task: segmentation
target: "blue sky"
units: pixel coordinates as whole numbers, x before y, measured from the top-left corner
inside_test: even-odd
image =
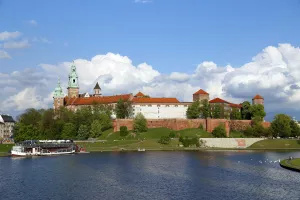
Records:
[[[18,31],[22,35],[12,40],[0,41],[0,50],[5,51],[11,59],[0,59],[0,73],[4,74],[14,80],[12,72],[17,71],[25,75],[24,69],[32,69],[36,73],[42,73],[41,80],[49,80],[48,89],[42,96],[46,98],[55,86],[54,75],[48,76],[44,75],[50,72],[41,68],[42,65],[51,65],[61,67],[60,63],[69,62],[78,59],[89,61],[95,56],[110,53],[128,57],[134,67],[145,62],[162,76],[171,76],[173,72],[183,73],[190,82],[177,81],[178,87],[190,92],[199,87],[213,90],[214,95],[224,97],[237,102],[249,98],[258,92],[262,92],[271,99],[278,99],[277,104],[293,92],[296,99],[297,93],[283,89],[286,85],[272,85],[261,87],[255,87],[262,80],[247,81],[247,90],[240,95],[233,89],[242,86],[243,76],[238,75],[236,79],[223,78],[216,80],[216,87],[220,88],[215,90],[209,81],[204,82],[198,79],[205,79],[195,75],[197,70],[203,74],[206,74],[197,67],[207,61],[216,65],[218,73],[213,78],[221,76],[220,71],[228,69],[224,66],[229,65],[233,68],[240,68],[252,62],[252,58],[258,55],[265,61],[255,63],[255,71],[266,66],[258,65],[264,62],[269,62],[268,57],[276,63],[266,67],[276,67],[278,64],[273,54],[275,50],[267,47],[274,47],[282,55],[286,55],[288,49],[298,52],[297,48],[300,44],[300,0],[285,1],[281,0],[243,0],[149,0],[146,4],[141,0],[91,0],[87,1],[71,0],[54,0],[48,1],[32,0],[28,1],[6,0],[0,0],[0,33]],[[179,94],[167,93],[154,94],[153,84],[157,85],[157,81],[141,81],[144,85],[140,83],[130,90],[136,91],[143,89],[154,95],[174,96]],[[1,100],[7,102],[28,87],[37,88],[34,84],[28,86],[22,82],[24,87],[14,89],[9,86],[9,96]],[[4,42],[20,42],[26,40],[27,46],[16,48],[5,48]],[[288,63],[287,58],[295,59],[295,57],[281,56],[284,63],[277,61],[283,66]],[[95,82],[95,77],[91,77],[92,81],[88,84],[88,79],[83,81],[87,88]],[[268,76],[274,80],[279,77],[271,72],[274,68],[268,68],[270,72]],[[298,84],[298,79],[288,80],[286,84],[293,85]],[[159,82],[163,88],[172,78]],[[187,100],[188,94],[182,94],[178,99]],[[277,112],[275,104],[274,105],[268,109],[272,112]],[[293,98],[287,108],[291,109],[295,103]],[[295,68],[293,64],[287,71],[292,74]],[[212,66],[208,63],[204,63],[205,70]],[[125,89],[116,92],[128,92],[129,88]],[[287,44],[291,46],[280,47],[279,44]],[[39,87],[35,93],[41,93]],[[57,74],[57,76],[68,76],[63,74]],[[241,74],[241,70],[233,74]],[[192,81],[191,77],[199,77]],[[114,57],[110,59],[122,59]],[[8,87],[6,84],[0,87]],[[224,85],[225,80],[229,83]],[[282,91],[282,95],[277,94]]]

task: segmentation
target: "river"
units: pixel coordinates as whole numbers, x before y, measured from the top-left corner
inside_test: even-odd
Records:
[[[4,157],[0,158],[0,199],[13,199],[32,200],[36,199],[47,200],[69,200],[78,199],[82,200],[93,199],[131,200],[140,199],[162,200],[167,199],[218,199],[222,200],[245,199],[286,199],[293,200],[300,199],[300,173],[287,170],[280,167],[277,161],[291,156],[300,157],[300,152],[270,152],[232,151],[178,152],[117,152],[95,153],[76,155],[46,157],[18,158]]]

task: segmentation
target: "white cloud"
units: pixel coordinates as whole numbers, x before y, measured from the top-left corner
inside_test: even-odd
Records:
[[[52,44],[52,42],[45,37],[35,37],[31,40],[34,42],[39,42],[47,44]]]
[[[0,49],[0,59],[11,59],[11,57],[7,52]]]
[[[149,3],[153,2],[153,0],[134,0],[134,3]]]
[[[176,97],[182,101],[191,101],[193,93],[201,88],[210,93],[210,98],[218,97],[223,98],[234,103],[239,103],[245,100],[251,101],[252,97],[258,93],[265,97],[265,100],[267,113],[280,112],[288,110],[300,110],[298,103],[300,100],[300,49],[287,44],[281,44],[275,47],[271,46],[266,48],[260,53],[253,58],[251,62],[245,64],[238,68],[234,68],[229,65],[225,66],[219,66],[213,62],[209,61],[205,61],[199,64],[191,74],[175,72],[168,74],[162,74],[147,63],[142,63],[138,65],[134,65],[128,57],[117,54],[109,53],[105,55],[97,55],[90,60],[78,59],[74,61],[78,71],[80,87],[80,92],[91,92],[96,82],[98,80],[104,95],[111,95],[123,93],[135,93],[140,91],[151,96],[162,97]],[[13,87],[8,90],[13,91],[13,88],[17,88],[17,95],[0,97],[0,102],[4,101],[13,109],[15,108],[20,110],[30,106],[41,107],[45,105],[52,106],[51,94],[56,85],[57,77],[61,78],[63,88],[66,94],[67,82],[67,78],[72,62],[64,62],[57,64],[41,64],[37,69],[26,69],[22,71],[17,71],[10,74],[0,74],[0,88]],[[21,104],[21,98],[28,94],[32,96],[40,95],[39,102],[34,98],[29,100],[28,104]],[[2,105],[2,109],[6,106]]]
[[[17,49],[26,48],[30,47],[30,45],[28,41],[29,40],[24,40],[20,41],[16,41],[6,42],[3,44],[3,48],[10,49]]]
[[[28,21],[27,21],[30,25],[37,26],[38,25],[36,21],[34,20],[30,20]]]
[[[9,40],[9,39],[13,39],[17,38],[22,35],[22,33],[17,31],[13,32],[10,32],[6,31],[4,32],[0,32],[0,41]]]

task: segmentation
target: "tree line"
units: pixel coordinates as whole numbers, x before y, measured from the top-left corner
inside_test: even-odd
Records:
[[[17,117],[14,133],[14,140],[17,142],[27,140],[50,139],[48,140],[67,139],[73,139],[84,140],[90,138],[97,138],[105,131],[112,128],[112,119],[111,117],[114,112],[117,118],[128,118],[132,117],[132,109],[131,102],[120,99],[117,103],[114,109],[111,105],[99,104],[95,103],[90,106],[84,106],[74,112],[62,106],[59,110],[54,111],[53,109],[40,109],[38,110],[33,108],[27,109],[24,113]]]
[[[222,119],[243,120],[250,120],[254,118],[260,119],[262,121],[266,114],[264,110],[264,106],[259,104],[251,105],[250,102],[246,101],[242,103],[241,111],[237,108],[233,107],[231,111],[229,111],[225,110],[225,106],[222,104],[210,104],[205,98],[205,100],[193,102],[188,108],[186,112],[186,115],[188,119],[207,118]]]

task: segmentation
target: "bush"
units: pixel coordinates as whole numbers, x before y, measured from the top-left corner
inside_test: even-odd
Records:
[[[148,130],[147,125],[147,121],[143,114],[142,113],[138,113],[135,118],[133,122],[133,131],[137,133],[146,132]]]
[[[175,138],[176,136],[176,132],[175,131],[171,131],[169,134],[170,139],[171,138]]]
[[[204,128],[202,124],[200,124],[199,127],[200,130],[204,130]]]
[[[169,144],[170,142],[170,137],[168,136],[161,136],[160,141],[159,139],[158,143],[163,144]]]
[[[128,131],[126,126],[121,126],[120,129],[120,136],[124,136],[123,137],[128,135],[129,132]]]
[[[199,147],[200,147],[199,138],[197,137],[189,138],[187,137],[183,138],[182,135],[179,139],[179,143],[180,142],[182,143],[184,147],[188,147],[196,145],[194,146]]]
[[[226,136],[226,130],[224,126],[222,125],[217,126],[213,131],[212,134],[214,137],[221,138],[225,138]]]

